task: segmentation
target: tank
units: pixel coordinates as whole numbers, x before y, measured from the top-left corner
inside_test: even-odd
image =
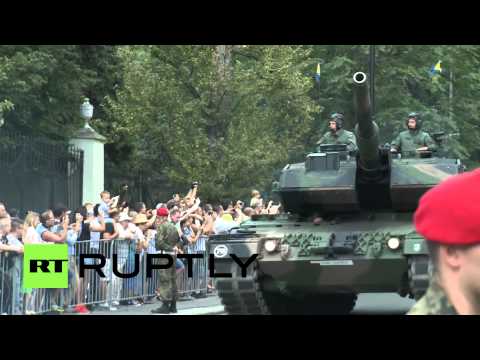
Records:
[[[415,230],[411,220],[420,197],[429,189],[450,176],[463,171],[463,165],[456,159],[450,159],[427,152],[408,158],[392,154],[388,146],[380,146],[379,127],[372,119],[366,73],[356,72],[352,79],[358,152],[348,152],[345,145],[321,145],[316,152],[308,154],[302,163],[288,164],[282,169],[276,190],[286,213],[281,215],[259,215],[233,229],[230,233],[212,236],[208,244],[208,251],[214,259],[215,273],[223,273],[223,277],[215,277],[216,288],[227,313],[232,314],[348,314],[353,310],[358,293],[393,292],[416,299],[422,296],[428,287],[430,266],[425,240]],[[239,261],[246,265],[243,273]]]

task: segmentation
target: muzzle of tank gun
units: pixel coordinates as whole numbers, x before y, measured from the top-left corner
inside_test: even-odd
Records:
[[[361,84],[365,83],[367,78],[365,73],[361,72],[356,72],[353,76],[354,83]]]

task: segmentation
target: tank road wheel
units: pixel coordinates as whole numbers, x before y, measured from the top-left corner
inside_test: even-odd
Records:
[[[240,269],[233,261],[231,267],[232,278],[220,278],[216,279],[216,288],[227,313],[234,315],[246,315],[250,314],[259,315],[279,314],[286,315],[312,315],[317,314],[321,315],[348,314],[353,310],[357,298],[357,294],[299,294],[291,289],[290,293],[284,293],[274,285],[274,281],[268,277],[259,275],[257,263],[248,269],[247,277],[242,279]]]
[[[410,290],[410,297],[415,298],[413,299],[418,300],[423,296],[427,290],[429,285],[429,281],[431,273],[431,263],[428,256],[424,255],[419,256],[413,256],[409,258],[409,271],[408,271]]]
[[[216,279],[215,287],[227,313],[234,315],[242,315],[255,314],[259,315],[266,314],[270,314],[258,282],[257,266],[256,262],[252,268],[250,266],[246,277],[242,279],[240,269],[236,263],[232,262],[231,267],[232,278],[222,278]]]

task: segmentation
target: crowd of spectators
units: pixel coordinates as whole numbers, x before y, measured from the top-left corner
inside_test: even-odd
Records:
[[[175,250],[179,253],[201,252],[206,250],[206,243],[211,235],[229,233],[256,214],[278,214],[282,208],[280,204],[274,205],[272,201],[265,203],[258,191],[252,191],[249,207],[241,200],[233,201],[222,204],[203,204],[198,195],[198,183],[194,182],[185,197],[175,193],[169,201],[159,203],[149,208],[142,202],[130,204],[119,196],[112,197],[109,191],[101,192],[98,204],[87,203],[73,212],[62,205],[58,205],[41,213],[28,211],[22,219],[17,209],[7,209],[5,203],[0,203],[0,256],[7,254],[22,255],[25,244],[60,243],[68,243],[69,267],[69,290],[49,289],[41,293],[35,289],[24,289],[21,284],[21,270],[18,262],[8,268],[10,278],[15,279],[17,291],[12,292],[15,299],[11,313],[35,314],[35,305],[41,302],[40,297],[48,293],[53,302],[52,309],[59,312],[68,311],[86,314],[96,308],[91,305],[97,299],[115,299],[110,302],[100,302],[95,306],[113,311],[122,303],[126,305],[139,306],[146,302],[154,301],[154,296],[142,297],[141,281],[134,278],[127,281],[112,275],[111,251],[110,243],[116,239],[113,251],[119,254],[117,266],[120,272],[128,273],[133,270],[134,256],[156,252],[155,243],[158,209],[167,208],[169,212],[169,219],[177,228],[181,242]],[[80,278],[75,259],[78,252],[93,252],[98,250],[106,256],[106,277],[97,283],[90,277]],[[208,283],[204,292],[186,294],[187,299],[193,297],[205,297],[207,292],[214,291],[212,283]],[[185,270],[185,263],[177,259],[176,268],[179,275]],[[201,267],[193,266],[198,271],[207,271]],[[95,296],[92,295],[92,287],[95,287]]]

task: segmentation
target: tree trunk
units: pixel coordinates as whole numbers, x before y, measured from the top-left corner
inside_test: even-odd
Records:
[[[232,67],[231,65],[233,45],[217,45],[215,48],[213,61],[215,65],[217,76],[214,94],[211,104],[211,114],[212,118],[208,128],[208,135],[210,147],[212,150],[217,147],[218,144],[221,144],[226,135],[228,127],[231,107],[231,99],[228,92],[228,87],[232,74]]]

